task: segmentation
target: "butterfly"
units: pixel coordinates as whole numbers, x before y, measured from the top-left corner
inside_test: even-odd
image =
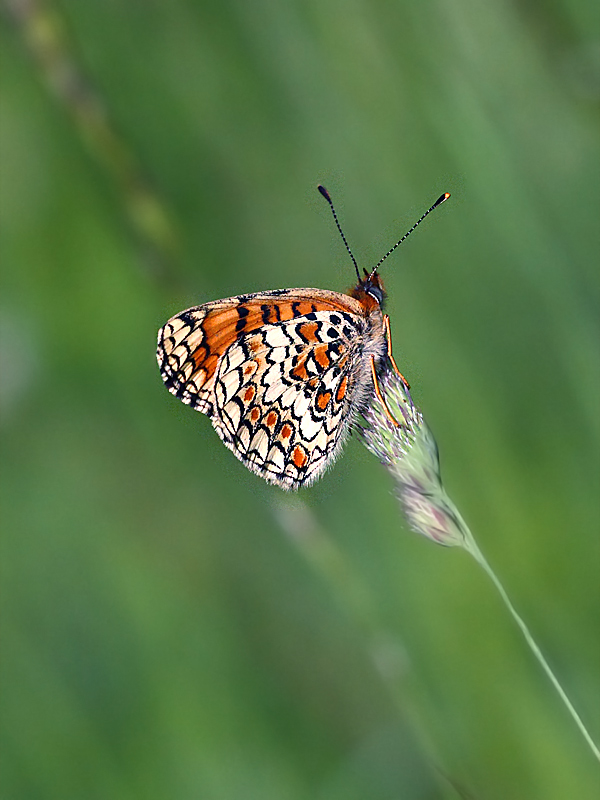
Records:
[[[317,187],[329,204],[337,227],[355,267],[358,282],[348,294],[313,288],[282,289],[239,295],[194,306],[172,317],[158,332],[157,358],[162,378],[169,392],[185,403],[208,416],[222,441],[246,467],[272,484],[288,490],[313,484],[337,458],[360,412],[377,397],[385,405],[378,386],[377,373],[388,364],[400,374],[392,355],[389,317],[382,312],[385,291],[377,269],[430,212],[450,196],[446,192],[385,255],[370,272],[361,273],[342,230],[333,203],[325,187]]]

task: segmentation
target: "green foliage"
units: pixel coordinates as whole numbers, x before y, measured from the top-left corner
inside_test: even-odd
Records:
[[[24,800],[199,798],[210,800],[418,800],[461,797],[536,800],[594,797],[598,767],[483,576],[470,559],[401,529],[389,476],[356,440],[320,484],[293,499],[248,473],[221,444],[207,420],[168,395],[160,380],[154,356],[156,330],[171,314],[195,303],[243,292],[296,285],[346,290],[354,273],[316,184],[328,186],[359,264],[370,267],[444,190],[453,194],[384,265],[396,359],[439,442],[447,487],[595,738],[600,739],[596,630],[599,505],[598,216],[600,143],[597,133],[598,76],[594,3],[563,0],[551,5],[459,2],[201,2],[190,0],[34,3],[11,0],[2,14],[1,143],[2,552],[4,796]]]

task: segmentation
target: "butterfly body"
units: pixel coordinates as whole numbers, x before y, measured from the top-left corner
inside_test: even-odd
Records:
[[[387,328],[381,308],[384,292],[378,275],[362,279],[350,294],[310,288],[276,290],[237,296],[192,307],[171,318],[159,331],[157,354],[161,375],[169,391],[187,404],[207,415],[224,444],[253,472],[286,490],[312,484],[336,459],[360,410],[373,398],[373,366],[379,366],[388,354]]]

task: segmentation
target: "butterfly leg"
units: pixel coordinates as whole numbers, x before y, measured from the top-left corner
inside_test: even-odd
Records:
[[[411,388],[408,382],[399,370],[393,357],[390,324],[389,316],[385,313],[384,318],[385,331],[387,342],[388,354],[388,358],[394,370],[400,378],[408,391]]]
[[[382,394],[379,384],[375,364],[375,358],[372,354],[370,358],[371,362],[371,369],[375,393],[382,406],[387,417],[394,426],[399,427],[400,423],[395,418],[389,409]]]

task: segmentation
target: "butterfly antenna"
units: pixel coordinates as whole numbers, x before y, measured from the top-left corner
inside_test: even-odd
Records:
[[[361,279],[360,272],[355,258],[349,246],[338,219],[333,203],[329,194],[323,185],[318,185],[318,190],[321,194],[328,202],[332,212],[336,225],[354,265],[359,282]]]
[[[372,279],[380,266],[395,250],[399,245],[405,241],[408,237],[429,214],[436,208],[449,198],[450,194],[446,192],[439,197],[436,201],[417,221],[405,234],[378,262],[371,272],[368,279]]]

